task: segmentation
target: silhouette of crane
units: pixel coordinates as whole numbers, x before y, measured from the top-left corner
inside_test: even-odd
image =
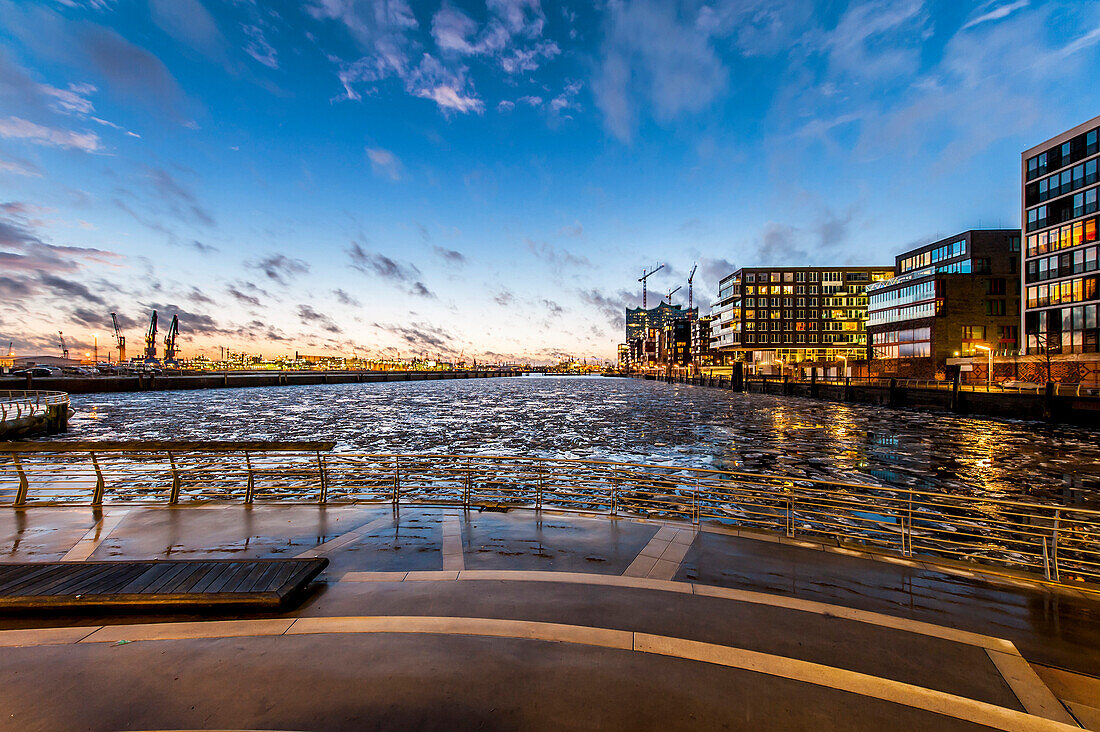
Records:
[[[668,292],[666,298],[667,301],[671,306],[672,302],[672,296],[682,288],[682,286],[678,286]]]
[[[167,335],[164,339],[165,350],[164,359],[166,364],[170,363],[174,364],[176,360],[177,339],[179,331],[178,322],[178,315],[174,315],[169,328]]]
[[[664,264],[658,264],[654,269],[648,272],[643,271],[643,275],[638,281],[642,283],[643,287],[642,310],[647,309],[647,278],[664,268]]]
[[[126,361],[126,356],[125,337],[122,333],[117,318],[116,313],[112,312],[111,317],[115,336],[119,353],[119,363],[121,364]]]
[[[693,307],[693,280],[695,273],[697,269],[697,263],[695,263],[688,278],[687,277],[687,281],[689,288],[689,293],[688,310],[690,311]]]
[[[156,341],[158,317],[156,309],[152,313],[149,327],[145,336],[145,344],[144,357],[146,362],[156,362]]]
[[[69,358],[69,352],[65,345],[62,331],[58,331],[59,337],[60,346],[64,360]]]

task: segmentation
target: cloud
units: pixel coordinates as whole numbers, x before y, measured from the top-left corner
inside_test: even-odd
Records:
[[[310,271],[310,266],[304,260],[288,257],[282,254],[273,254],[254,262],[249,262],[245,265],[264,273],[268,278],[277,283],[284,286],[289,284],[290,280],[299,275],[305,274]]]
[[[597,311],[603,317],[613,330],[625,328],[625,310],[635,295],[625,290],[620,290],[615,293],[609,294],[597,289],[578,290],[581,301]]]
[[[503,307],[507,307],[513,305],[515,302],[515,297],[513,293],[505,288],[500,291],[494,298],[494,302]]]
[[[0,159],[0,172],[29,177],[42,177],[42,172],[40,168],[32,162],[18,158],[11,158],[9,159]]]
[[[173,37],[215,60],[224,61],[228,44],[218,27],[213,17],[198,0],[151,0],[149,4],[151,17],[156,25]]]
[[[520,103],[533,107],[540,107],[543,103],[543,97],[530,95],[519,97],[515,102]]]
[[[441,53],[459,56],[480,56],[489,58],[507,74],[513,75],[536,70],[545,62],[561,54],[561,48],[552,40],[540,39],[545,23],[545,18],[538,0],[487,0],[488,20],[482,28],[463,11],[446,3],[433,15],[431,33]]]
[[[497,112],[509,112],[513,111],[515,107],[515,103],[511,101],[507,100],[503,100],[498,103],[497,108]]]
[[[457,266],[462,266],[468,261],[465,255],[456,250],[446,248],[439,246],[433,246],[433,252],[449,264]]]
[[[341,333],[344,331],[330,317],[315,310],[308,304],[300,304],[297,310],[297,314],[300,321],[304,324],[313,327],[321,327],[324,331],[332,333]]]
[[[407,345],[416,350],[426,350],[430,349],[454,354],[455,350],[452,346],[452,336],[442,329],[422,323],[414,323],[410,325],[398,325],[373,323],[374,327],[398,337]]]
[[[176,81],[162,62],[154,54],[128,41],[114,31],[98,25],[82,25],[76,41],[91,63],[108,80],[107,89],[120,97],[130,100],[134,99],[159,104],[162,110],[174,117],[181,118],[183,102],[183,95]]]
[[[361,302],[342,289],[333,289],[333,293],[339,303],[351,307],[361,307]]]
[[[403,173],[403,167],[399,158],[391,151],[379,148],[367,148],[366,153],[371,163],[372,170],[374,174],[395,181],[401,180]]]
[[[700,16],[676,5],[658,0],[638,0],[637,2],[610,4],[606,15],[597,71],[591,83],[597,108],[601,111],[607,131],[622,141],[631,140],[641,110],[647,110],[658,122],[667,122],[681,114],[698,112],[706,108],[728,85],[728,71],[715,50],[711,35],[715,28],[698,22]]]
[[[559,235],[571,237],[579,237],[583,235],[584,231],[582,224],[578,221],[574,221],[573,225],[561,227],[558,231]]]
[[[19,271],[37,273],[75,272],[85,264],[90,262],[112,265],[116,264],[121,257],[115,253],[95,248],[55,245],[47,242],[34,230],[31,221],[24,216],[33,208],[18,202],[11,202],[0,205],[0,210],[8,216],[0,216],[0,271],[9,272]]]
[[[563,313],[563,309],[557,302],[547,299],[542,299],[541,304],[551,316],[556,316]]]
[[[353,241],[347,249],[352,267],[365,274],[376,276],[394,283],[406,286],[411,294],[427,298],[436,297],[419,279],[420,271],[415,265],[399,262],[385,255],[367,249],[357,242]]]
[[[176,217],[190,223],[197,223],[210,227],[216,226],[216,222],[211,214],[199,204],[196,196],[173,176],[162,168],[147,168],[146,176],[152,183],[154,188],[160,195],[161,200]]]
[[[235,286],[231,285],[226,288],[226,292],[233,297],[240,303],[253,307],[261,307],[261,301],[255,296],[243,292]]]
[[[88,303],[99,305],[106,305],[105,300],[100,296],[94,293],[85,284],[46,273],[41,273],[38,282],[52,294],[63,296],[69,299],[76,299]]]
[[[20,139],[39,145],[80,150],[87,152],[97,152],[102,149],[100,138],[94,132],[77,132],[40,125],[21,118],[12,116],[0,120],[0,137],[8,139]]]
[[[1029,0],[1015,0],[1011,2],[999,4],[994,3],[985,3],[976,10],[974,16],[963,25],[961,29],[965,30],[983,23],[1002,19],[1019,9],[1026,8],[1029,4]]]
[[[556,269],[568,267],[587,267],[592,265],[586,257],[573,254],[564,249],[547,242],[525,239],[526,245],[535,257]]]
[[[245,24],[242,29],[249,39],[244,48],[245,52],[258,62],[272,69],[278,69],[279,65],[276,50],[267,40],[262,29],[258,26]]]

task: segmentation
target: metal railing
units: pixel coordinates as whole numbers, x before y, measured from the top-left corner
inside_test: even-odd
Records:
[[[59,391],[23,390],[0,390],[0,422],[46,413],[49,406],[69,404],[69,394]]]
[[[475,455],[332,453],[328,444],[304,449],[252,449],[223,443],[216,451],[185,444],[163,443],[150,450],[126,443],[102,450],[91,444],[64,452],[0,450],[0,505],[26,506],[137,503],[186,504],[206,501],[343,503],[354,502],[502,507],[553,508],[582,512],[706,522],[893,551],[905,556],[923,556],[1010,568],[1065,584],[1100,582],[1100,511],[1086,508],[762,474],[588,460]]]

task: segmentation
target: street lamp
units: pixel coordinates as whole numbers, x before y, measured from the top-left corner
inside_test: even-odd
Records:
[[[843,378],[847,378],[847,357],[845,353],[840,356],[843,362],[841,377]]]
[[[991,348],[985,345],[975,344],[975,348],[987,352],[988,359],[987,374],[987,391],[991,388],[993,371],[993,353]]]

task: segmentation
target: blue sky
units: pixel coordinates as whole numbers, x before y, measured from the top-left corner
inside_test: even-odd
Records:
[[[740,265],[887,264],[904,248],[965,229],[1019,225],[1019,151],[1100,113],[1100,3],[1023,0],[846,2],[609,2],[330,0],[270,4],[245,0],[65,0],[0,2],[0,340],[13,340],[18,352],[53,350],[58,329],[79,348],[108,339],[110,311],[118,312],[136,345],[151,309],[180,314],[184,354],[219,351],[453,355],[550,360],[566,355],[611,358],[622,335],[622,307],[640,304],[639,270],[660,261],[668,267],[650,281],[652,293],[679,286],[697,261],[696,302],[708,306],[720,277]]]

